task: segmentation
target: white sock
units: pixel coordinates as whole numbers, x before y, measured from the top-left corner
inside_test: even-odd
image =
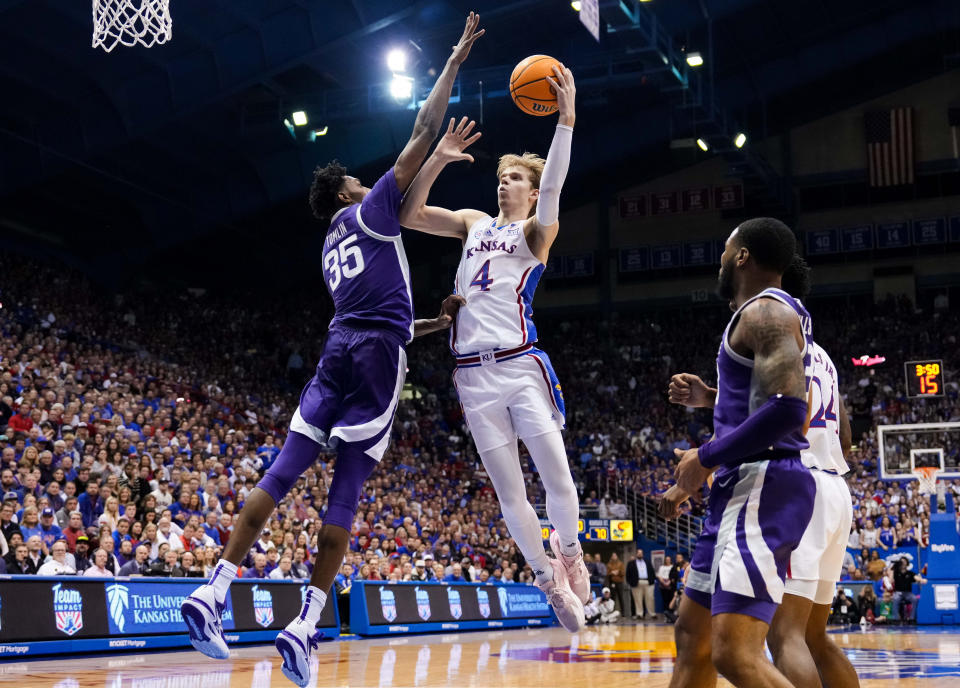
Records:
[[[561,537],[559,547],[560,553],[569,558],[573,558],[581,554],[582,550],[580,543],[576,540],[572,543],[568,544],[563,542]]]
[[[231,583],[236,577],[238,569],[236,565],[224,559],[219,559],[209,583],[214,589],[216,599],[221,602],[225,601],[226,594]]]
[[[322,611],[325,605],[328,596],[318,588],[312,585],[307,588],[305,600],[300,615],[293,623],[306,623],[311,629],[315,628],[320,619]]]
[[[554,576],[554,571],[549,559],[546,554],[542,549],[540,554],[526,560],[535,574],[537,584],[542,584],[553,580]]]

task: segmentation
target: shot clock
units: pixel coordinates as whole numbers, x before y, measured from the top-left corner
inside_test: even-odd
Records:
[[[905,363],[905,371],[907,394],[909,398],[928,397],[939,397],[944,395],[943,365],[941,360],[925,360],[923,361],[913,361]]]

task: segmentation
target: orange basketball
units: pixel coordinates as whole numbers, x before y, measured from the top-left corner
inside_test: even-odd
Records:
[[[546,116],[554,113],[558,110],[556,94],[545,77],[555,77],[552,67],[561,65],[559,61],[546,55],[533,55],[524,59],[515,67],[510,78],[509,89],[512,99],[519,108],[528,114],[536,116]]]

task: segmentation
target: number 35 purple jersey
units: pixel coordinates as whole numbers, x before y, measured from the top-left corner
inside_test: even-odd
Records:
[[[409,343],[413,334],[413,310],[409,267],[402,242],[397,215],[403,196],[397,185],[393,168],[379,179],[360,204],[354,204],[341,210],[333,217],[324,242],[322,260],[324,280],[335,305],[335,314],[331,326],[339,324],[353,328],[391,331],[401,335]]]

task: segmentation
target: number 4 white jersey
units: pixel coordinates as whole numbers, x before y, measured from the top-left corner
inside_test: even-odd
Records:
[[[804,464],[809,467],[832,472],[842,475],[848,472],[849,468],[844,458],[839,433],[839,414],[840,398],[836,368],[832,360],[823,348],[814,342],[812,354],[812,375],[809,404],[810,422],[806,437],[809,443],[809,449],[803,451],[801,457]]]
[[[495,219],[489,216],[474,223],[467,235],[455,281],[455,292],[466,299],[466,305],[461,308],[450,334],[450,345],[454,354],[460,356],[490,350],[514,348],[537,341],[537,334],[533,319],[532,301],[537,285],[545,267],[530,251],[523,230],[523,222],[516,222],[498,227]]]

